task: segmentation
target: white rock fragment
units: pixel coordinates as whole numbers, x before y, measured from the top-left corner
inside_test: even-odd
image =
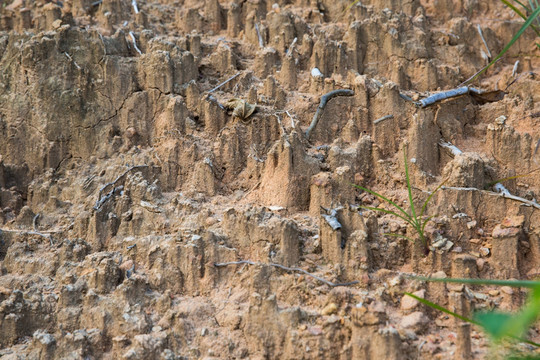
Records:
[[[311,70],[311,76],[315,78],[322,78],[323,76],[323,75],[318,68],[317,69],[316,67]]]

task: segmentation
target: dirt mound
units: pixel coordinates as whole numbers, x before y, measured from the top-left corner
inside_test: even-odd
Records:
[[[524,34],[504,59],[491,68],[477,88],[506,91],[504,98],[487,102],[467,94],[422,108],[414,103],[434,91],[453,89],[487,64],[488,53],[497,54],[521,25],[499,2],[369,0],[348,8],[350,1],[265,0],[53,1],[3,0],[0,13],[0,358],[86,359],[301,358],[388,359],[450,357],[485,357],[488,351],[484,337],[402,295],[405,290],[465,314],[483,308],[517,309],[525,298],[522,292],[415,282],[404,275],[411,273],[436,276],[531,279],[540,276],[540,207],[535,201],[540,184],[538,149],[540,102],[539,60],[532,30]],[[402,219],[358,209],[358,205],[379,206],[379,199],[350,185],[354,183],[376,190],[401,205],[407,205],[403,151],[408,157],[415,202],[421,204],[444,178],[447,186],[435,195],[426,212],[434,216],[425,229],[433,250],[426,256],[418,245],[386,234],[414,235]],[[318,123],[305,136],[324,94],[344,88],[350,96],[334,96],[321,111]],[[508,196],[500,196],[492,182],[519,174],[529,174],[503,182]],[[537,330],[531,340],[539,342]]]

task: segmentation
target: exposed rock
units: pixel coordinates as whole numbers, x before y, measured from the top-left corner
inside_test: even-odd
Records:
[[[424,327],[429,321],[429,319],[423,312],[417,311],[403,317],[400,323],[400,326],[404,328],[409,328],[418,331],[424,328]]]

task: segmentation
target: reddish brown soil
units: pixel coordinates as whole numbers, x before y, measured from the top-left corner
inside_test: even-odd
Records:
[[[406,290],[465,315],[480,309],[518,310],[527,294],[517,289],[426,283],[410,279],[406,274],[446,277],[533,279],[540,275],[540,209],[530,206],[540,188],[540,151],[537,144],[540,133],[540,54],[532,31],[527,31],[500,62],[473,84],[477,89],[507,91],[502,101],[483,103],[468,94],[421,109],[399,94],[418,100],[434,92],[455,88],[485,65],[487,49],[476,28],[479,24],[493,58],[523,23],[498,1],[424,0],[366,0],[348,9],[349,0],[182,0],[136,1],[120,0],[2,1],[0,11],[0,351],[1,359],[373,359],[494,358],[483,333],[403,296]],[[415,235],[402,219],[358,209],[358,205],[383,206],[377,198],[351,186],[355,183],[376,190],[408,209],[403,152],[407,154],[416,210],[444,178],[448,187],[433,196],[426,213],[434,216],[425,229],[431,249],[427,257],[420,245],[384,233]],[[354,95],[331,99],[309,139],[305,135],[323,95],[335,89],[353,89]],[[223,106],[234,98],[258,105],[254,114],[244,119]],[[486,184],[517,174],[530,174],[503,183],[510,193],[525,201],[502,197]],[[464,153],[452,154],[440,141],[450,142]],[[529,334],[532,341],[540,342],[537,326]],[[243,260],[253,262],[217,266]],[[312,76],[315,67],[323,76]]]

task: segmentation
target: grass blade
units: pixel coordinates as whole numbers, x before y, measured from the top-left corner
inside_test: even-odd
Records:
[[[413,199],[412,194],[412,190],[410,182],[407,159],[406,149],[404,147],[404,158],[405,170],[407,186],[409,199],[409,202],[411,210],[411,217],[413,220],[416,225],[418,223],[418,219],[416,215]]]
[[[408,223],[412,225],[411,220],[408,218],[406,218],[399,214],[390,210],[388,210],[376,207],[360,206],[358,206],[358,207],[363,209],[377,211],[392,215],[393,215],[400,218],[404,220]]]
[[[531,11],[528,7],[518,0],[513,0],[517,3],[524,8],[527,12],[527,13]]]
[[[355,1],[351,2],[343,12],[343,14],[344,14],[350,10],[353,6],[360,2],[360,0],[353,0]]]
[[[453,312],[437,304],[431,302],[423,298],[421,298],[411,293],[407,292],[405,292],[405,294],[428,306],[432,308],[443,312],[461,320],[475,325],[480,325],[479,323],[473,320]]]
[[[426,219],[423,223],[421,227],[421,232],[424,233],[425,226],[427,225],[428,221],[432,219],[435,215],[431,215],[433,216],[430,216],[427,218]]]
[[[540,13],[540,6],[530,15],[522,26],[519,30],[513,37],[511,40],[495,58],[485,67],[480,71],[473,77],[469,79],[466,83],[469,83],[473,81],[482,74],[497,61],[501,58],[523,33],[532,23],[535,19]]]
[[[527,20],[527,16],[521,12],[518,8],[513,5],[513,4],[506,0],[501,0],[501,1],[518,15],[521,17],[525,20]],[[539,30],[532,24],[531,23],[531,28],[536,32],[537,36],[539,36],[540,38],[540,30]],[[522,4],[521,4],[525,9],[529,10],[527,7]]]
[[[431,199],[435,194],[438,191],[445,185],[448,180],[444,180],[444,181],[440,183],[438,187],[429,195],[427,199],[424,203],[420,214],[420,218],[422,217],[425,212],[426,209],[428,204]]]
[[[363,187],[362,186],[353,184],[353,186],[354,186],[375,196],[378,197],[386,202],[390,204],[400,211],[409,219],[411,219],[411,216],[402,208],[394,202],[380,194],[377,193],[373,191]]]
[[[493,181],[485,185],[484,189],[488,190],[490,187],[500,182],[502,182],[514,179],[523,177],[530,176],[530,174],[539,170],[540,170],[540,168],[537,168],[525,174],[516,175],[500,179]]]
[[[431,278],[416,276],[412,276],[410,277],[421,281],[440,282],[459,283],[463,284],[484,285],[507,286],[514,287],[531,288],[540,287],[540,281],[520,280],[500,280],[478,279],[467,279],[437,278]]]

